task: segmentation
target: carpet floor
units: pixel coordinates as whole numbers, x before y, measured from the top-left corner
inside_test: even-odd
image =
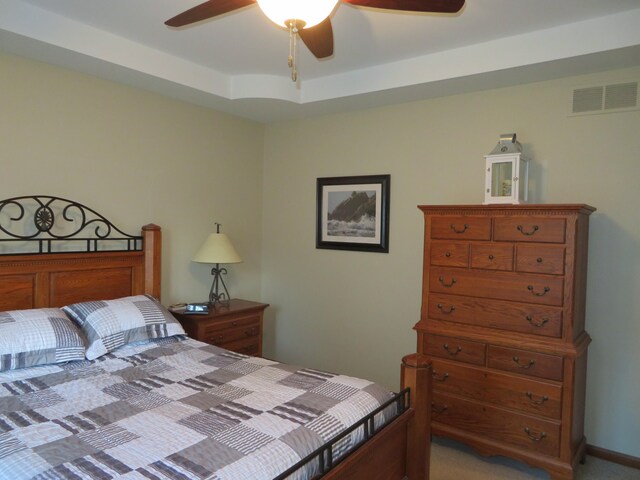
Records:
[[[470,448],[460,443],[447,439],[434,437],[432,445],[430,480],[549,480],[549,475],[544,470],[530,467],[524,463],[504,457],[483,457],[477,454]],[[624,466],[587,455],[586,463],[580,466],[576,480],[640,480],[640,470]]]

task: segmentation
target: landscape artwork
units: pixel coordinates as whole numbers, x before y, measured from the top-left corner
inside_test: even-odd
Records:
[[[363,176],[318,178],[317,183],[317,236],[316,247],[321,248],[383,252],[388,252],[389,200],[390,175],[377,175],[375,176]]]

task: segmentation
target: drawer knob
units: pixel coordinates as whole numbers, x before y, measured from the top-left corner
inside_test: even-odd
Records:
[[[440,405],[438,405],[433,402],[432,401],[431,407],[432,405],[432,412],[436,413],[437,414],[441,414],[448,410],[448,406],[446,404]]]
[[[530,428],[526,427],[525,426],[524,431],[529,438],[534,441],[538,442],[545,438],[547,436],[546,432],[542,432],[537,436],[531,433]]]
[[[520,233],[521,233],[526,236],[531,236],[535,234],[539,229],[539,225],[533,225],[532,229],[528,231],[525,231],[523,226],[518,224],[517,229]]]
[[[460,234],[464,233],[469,227],[469,225],[468,224],[464,224],[462,228],[460,229],[457,228],[455,224],[451,224],[450,226],[451,230],[455,233]]]
[[[550,287],[544,286],[542,292],[535,292],[535,287],[532,285],[528,285],[527,288],[533,295],[538,296],[540,297],[545,295],[550,291]]]
[[[543,263],[543,259],[542,257],[538,257],[536,260],[537,263]]]
[[[449,345],[447,344],[443,344],[443,348],[449,355],[454,356],[458,354],[458,353],[462,351],[462,348],[459,346],[457,346],[455,350],[450,349]]]
[[[451,252],[447,251],[445,254],[445,255],[447,258],[451,257]]]
[[[494,259],[494,255],[490,254],[489,256],[488,254],[488,259],[491,260],[493,260]]]
[[[446,314],[450,314],[455,310],[455,306],[453,305],[452,305],[447,309],[446,310],[442,303],[438,303],[437,306],[437,307],[442,313]]]
[[[447,374],[446,372],[439,376],[438,377],[438,372],[434,370],[432,373],[432,376],[435,381],[442,382],[446,381],[449,376],[448,372]]]
[[[548,317],[543,317],[540,322],[535,323],[532,316],[527,314],[526,319],[532,326],[537,327],[539,327],[538,328],[543,326],[550,321]]]
[[[451,281],[449,283],[445,282],[445,281],[444,277],[440,276],[439,279],[439,281],[444,287],[449,288],[453,286],[456,282],[456,279],[452,277]]]
[[[525,393],[530,402],[536,405],[541,405],[545,403],[545,402],[549,400],[549,397],[545,395],[541,396],[538,396],[539,399],[535,399],[533,393],[529,391]]]
[[[512,357],[513,362],[515,362],[519,368],[524,369],[528,369],[532,367],[535,363],[535,360],[529,360],[529,362],[524,364],[520,363],[520,360],[518,356],[513,356],[515,357]]]

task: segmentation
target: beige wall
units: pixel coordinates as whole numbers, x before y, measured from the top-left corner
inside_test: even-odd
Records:
[[[640,363],[640,253],[640,196],[636,184],[640,176],[640,112],[577,117],[566,117],[567,92],[572,86],[640,77],[640,69],[521,86],[268,126],[261,125],[66,70],[0,54],[0,198],[31,194],[50,194],[74,199],[103,213],[126,231],[134,232],[144,223],[155,222],[164,230],[163,302],[205,299],[211,281],[207,266],[190,263],[190,258],[218,220],[246,261],[230,268],[229,285],[232,295],[272,303],[267,315],[265,353],[278,359],[371,378],[396,388],[401,355],[415,351],[415,333],[410,329],[419,318],[422,220],[416,204],[481,203],[484,154],[493,148],[500,133],[516,132],[533,160],[533,199],[544,203],[583,202],[599,207],[592,218],[587,315],[587,327],[594,340],[590,349],[587,409],[587,432],[589,443],[639,457],[640,395],[637,367]],[[391,173],[391,247],[388,255],[315,249],[315,183],[316,177]]]
[[[0,198],[36,194],[59,196],[77,201],[97,210],[126,232],[136,233],[144,223],[155,223],[163,227],[163,302],[206,300],[211,280],[208,265],[194,264],[189,260],[209,233],[214,231],[213,221],[221,223],[245,262],[230,268],[229,287],[233,295],[260,299],[261,194],[263,133],[262,125],[67,70],[11,56],[0,55]]]
[[[268,314],[266,354],[290,362],[362,376],[396,387],[399,382],[399,366],[402,355],[415,351],[415,334],[411,328],[419,318],[423,223],[416,204],[479,204],[483,201],[484,155],[494,147],[500,133],[515,132],[532,159],[532,200],[543,203],[588,203],[599,209],[591,218],[587,316],[587,328],[593,339],[589,354],[586,433],[590,444],[640,457],[640,384],[637,373],[640,362],[640,198],[640,112],[572,117],[566,116],[571,87],[640,78],[640,68],[527,85],[273,125],[266,128],[263,209],[263,300],[273,305]],[[390,253],[384,254],[315,249],[315,187],[316,177],[391,173]]]

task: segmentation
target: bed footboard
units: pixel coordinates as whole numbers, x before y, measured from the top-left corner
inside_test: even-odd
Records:
[[[431,442],[430,422],[431,388],[431,364],[424,355],[412,354],[403,358],[401,369],[401,387],[409,389],[410,405],[408,409],[323,476],[323,480],[403,480],[428,480]]]

